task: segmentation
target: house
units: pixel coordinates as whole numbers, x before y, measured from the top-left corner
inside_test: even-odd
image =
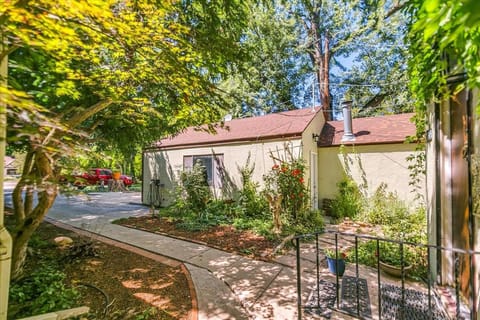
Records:
[[[17,174],[17,170],[16,159],[12,157],[8,156],[5,156],[4,163],[4,176],[15,175]]]
[[[277,159],[284,159],[290,155],[304,158],[307,169],[305,179],[311,193],[311,208],[318,208],[324,200],[335,196],[338,183],[347,173],[363,186],[366,178],[369,192],[373,192],[380,183],[386,183],[391,191],[397,192],[401,198],[410,201],[414,198],[408,185],[409,173],[406,157],[414,152],[415,144],[405,143],[406,137],[415,133],[415,127],[409,120],[413,114],[397,115],[353,120],[353,131],[345,135],[342,121],[332,121],[326,122],[323,113],[319,108],[308,108],[228,121],[214,134],[190,128],[175,136],[163,139],[143,150],[143,173],[142,200],[144,204],[167,205],[172,202],[172,194],[178,181],[181,172],[190,168],[198,161],[202,162],[206,168],[209,184],[217,197],[234,198],[236,190],[242,187],[238,169],[246,165],[248,159],[255,165],[253,179],[261,184],[263,175],[269,172]]]
[[[418,196],[412,189],[409,178],[410,172],[407,158],[415,152],[416,144],[406,143],[406,137],[414,135],[415,131],[415,126],[410,120],[414,114],[410,113],[402,114],[378,117],[359,118],[353,120],[353,130],[354,140],[342,140],[345,133],[344,128],[344,121],[329,121],[323,127],[318,145],[319,181],[319,199],[328,199],[336,196],[336,184],[347,174],[353,178],[359,186],[363,186],[369,196],[383,183],[387,184],[389,191],[396,192],[400,198],[410,203]],[[423,195],[424,190],[422,187],[419,191]]]
[[[224,128],[217,129],[217,133],[213,134],[191,128],[176,136],[163,139],[154,146],[145,149],[143,153],[143,172],[142,201],[147,204],[151,203],[151,190],[156,187],[161,195],[160,201],[164,206],[172,201],[171,192],[179,178],[179,172],[192,167],[196,161],[202,161],[206,168],[209,182],[216,196],[233,197],[241,184],[238,168],[246,165],[248,157],[255,168],[252,179],[261,182],[263,174],[267,173],[275,163],[271,156],[282,158],[288,152],[307,160],[307,167],[311,167],[312,155],[316,153],[317,147],[312,135],[319,132],[325,122],[323,115],[318,108],[313,109],[302,109],[256,117],[226,121]]]
[[[457,93],[449,99],[429,105],[427,111],[428,119],[426,164],[427,172],[427,210],[429,221],[429,244],[445,248],[454,248],[467,250],[480,251],[480,234],[478,230],[480,225],[480,122],[479,116],[475,109],[479,103],[479,95],[478,90],[471,90],[466,85],[464,90]],[[475,254],[472,260],[469,255],[457,254],[444,250],[440,255],[432,251],[431,262],[434,267],[431,271],[440,284],[454,286],[458,283],[462,293],[470,307],[474,307],[478,313],[480,303],[479,290],[480,268],[480,256]],[[453,87],[467,79],[455,75],[449,78],[448,84]]]

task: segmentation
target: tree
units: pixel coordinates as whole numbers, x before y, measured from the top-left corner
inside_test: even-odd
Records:
[[[339,74],[335,77],[338,82],[349,84],[331,91],[338,93],[342,89],[340,94],[355,102],[356,116],[369,116],[377,114],[390,114],[412,112],[414,108],[414,100],[408,89],[409,80],[407,66],[408,56],[407,23],[407,15],[403,10],[397,12],[382,21],[381,26],[366,36],[363,43],[359,45],[351,69]]]
[[[251,116],[262,112],[267,113],[292,109],[303,104],[303,86],[308,76],[306,73],[308,61],[303,56],[299,55],[297,48],[298,35],[296,26],[296,22],[279,1],[254,3],[251,7],[246,33],[242,38],[242,43],[247,57],[238,68],[232,71],[222,84],[228,98],[242,102],[234,106],[232,113],[236,116]]]
[[[311,0],[300,0],[291,3],[289,10],[294,14],[301,29],[300,33],[302,37],[300,47],[303,51],[310,58],[312,70],[316,76],[320,98],[320,103],[327,112],[327,117],[331,118],[332,101],[331,90],[331,79],[333,67],[337,67],[341,70],[347,69],[342,65],[341,58],[356,55],[363,43],[376,34],[376,40],[382,39],[377,32],[382,29],[383,22],[400,10],[404,5],[399,2],[367,1],[359,0],[355,1]],[[367,50],[375,50],[371,48]]]
[[[0,32],[8,41],[0,53],[0,58],[11,56],[10,87],[1,89],[9,108],[9,144],[23,147],[27,152],[22,175],[13,193],[14,214],[16,221],[12,236],[14,240],[12,263],[12,277],[17,278],[22,272],[28,241],[54,202],[58,191],[57,185],[62,162],[66,157],[87,147],[91,137],[101,137],[112,142],[115,138],[108,135],[110,129],[124,130],[123,140],[130,135],[126,132],[140,132],[133,142],[152,139],[154,133],[174,133],[190,125],[198,125],[218,119],[222,112],[223,100],[216,85],[221,75],[233,63],[240,36],[245,7],[235,0],[165,2],[145,1],[73,1],[56,3],[48,0],[2,1],[0,8]],[[34,193],[38,194],[38,203],[33,203]]]

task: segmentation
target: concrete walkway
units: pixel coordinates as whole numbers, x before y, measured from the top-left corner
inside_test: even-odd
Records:
[[[297,315],[297,303],[296,272],[292,267],[279,263],[270,263],[251,259],[194,243],[112,224],[83,223],[79,225],[62,220],[62,222],[87,231],[141,248],[145,250],[183,262],[190,273],[196,292],[198,303],[198,316],[199,320],[234,319],[295,319]],[[284,263],[291,263],[294,259],[283,257]]]
[[[146,215],[150,214],[149,209],[141,204],[140,193],[121,193],[104,192],[72,197],[59,196],[48,214],[48,219],[63,223],[84,230],[151,252],[156,258],[167,257],[183,263],[189,272],[195,288],[198,305],[198,320],[249,319],[265,319],[284,320],[297,319],[297,275],[295,250],[278,257],[272,262],[266,262],[250,259],[243,256],[226,252],[200,244],[111,224],[111,221],[124,217]],[[310,295],[315,291],[317,280],[317,268],[316,261],[325,257],[317,256],[315,244],[303,243],[300,252],[302,305],[306,305]],[[373,318],[378,315],[378,290],[377,273],[375,269],[360,266],[360,273],[367,282]],[[323,262],[318,264],[319,279],[333,283],[337,280],[328,270]],[[321,234],[321,247],[334,247],[335,241],[330,234]],[[5,182],[5,202],[7,206],[11,205],[11,194],[14,184]],[[345,274],[353,278],[356,274],[355,264],[348,264]],[[340,247],[352,247],[351,239],[338,238]],[[382,283],[396,284],[399,280],[382,275]],[[349,319],[345,314],[333,311],[331,319]],[[426,289],[416,283],[405,283],[409,287],[421,291]],[[304,312],[302,319],[312,318]]]
[[[237,319],[297,319],[297,288],[295,264],[295,256],[291,254],[279,258],[278,262],[266,262],[250,259],[240,255],[229,253],[203,245],[111,224],[113,220],[130,216],[139,216],[149,214],[148,207],[139,205],[141,201],[139,193],[101,193],[70,197],[59,196],[48,214],[48,218],[81,229],[161,255],[182,262],[189,271],[195,287],[198,304],[198,320]],[[314,274],[307,272],[302,274],[304,302],[315,281]],[[6,205],[11,204],[11,191],[14,185],[6,185]],[[304,260],[301,267],[313,268],[311,262]]]
[[[140,193],[96,193],[72,197],[59,196],[49,212],[47,219],[63,223],[87,231],[151,252],[157,258],[166,257],[183,263],[190,275],[196,291],[198,320],[251,319],[263,319],[286,320],[297,319],[297,276],[295,251],[276,257],[274,262],[266,262],[250,259],[243,256],[226,252],[200,244],[111,224],[111,221],[124,217],[148,215],[150,210],[141,204]],[[323,256],[317,257],[315,244],[305,243],[301,245],[300,253],[302,305],[307,305],[311,294],[316,291],[317,275],[316,259],[323,259]],[[375,269],[360,266],[360,274],[367,282],[373,319],[378,315],[378,290],[377,273]],[[324,263],[319,263],[319,279],[333,283],[337,280],[328,270]],[[335,246],[335,241],[330,234],[322,234],[320,239],[322,248]],[[5,202],[7,206],[11,205],[11,191],[14,185],[6,183]],[[355,264],[348,264],[345,274],[351,277],[356,275]],[[339,238],[339,247],[352,247],[351,240]],[[345,314],[333,311],[331,319],[349,319]],[[382,275],[382,283],[394,283],[399,281]],[[414,283],[406,283],[407,287],[422,291],[423,288]],[[301,319],[308,319],[313,317],[304,312]]]

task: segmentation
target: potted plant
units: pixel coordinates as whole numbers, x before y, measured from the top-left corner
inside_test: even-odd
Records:
[[[342,277],[345,271],[345,264],[346,254],[343,250],[337,249],[339,250],[331,249],[327,249],[326,248],[325,253],[327,260],[328,267],[330,272],[334,274],[337,274]]]
[[[402,253],[400,248],[400,244],[391,242],[385,242],[380,246],[380,250],[379,259],[380,269],[390,275],[397,277],[402,277],[402,270],[405,276],[412,267],[410,262],[411,254],[408,247],[404,245],[403,250],[403,260],[402,257]]]

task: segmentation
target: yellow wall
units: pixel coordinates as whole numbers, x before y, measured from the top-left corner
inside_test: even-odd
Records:
[[[300,138],[289,139],[281,138],[273,140],[247,141],[232,143],[219,144],[212,146],[206,146],[172,149],[161,151],[152,151],[144,152],[143,165],[143,203],[150,203],[150,179],[160,179],[161,183],[162,205],[168,205],[172,199],[171,192],[178,181],[180,173],[183,169],[183,156],[223,154],[223,160],[228,180],[223,184],[228,186],[229,191],[241,188],[241,181],[238,168],[246,165],[247,159],[250,153],[250,163],[255,165],[253,179],[263,186],[263,175],[269,172],[274,164],[270,154],[279,159],[288,159],[289,155],[285,148],[285,143],[295,158],[303,157],[306,161],[307,170],[305,176],[307,182],[309,177],[310,153],[317,151],[317,146],[312,137],[312,133],[319,134],[325,122],[322,112],[318,112],[316,116],[307,127]],[[213,190],[217,196],[221,196],[220,190]],[[233,196],[230,194],[225,197]]]
[[[347,172],[360,185],[368,184],[367,192],[370,196],[382,182],[388,185],[387,190],[397,193],[400,198],[408,202],[414,201],[415,195],[411,192],[412,188],[409,185],[410,178],[409,177],[410,172],[408,168],[409,164],[406,159],[410,155],[414,152],[415,144],[384,144],[382,145],[352,146],[344,147],[343,155],[340,147],[318,148],[319,160],[319,196],[320,200],[334,198],[337,193],[337,183],[340,182]],[[422,193],[425,192],[423,187]]]
[[[229,144],[206,147],[192,147],[185,149],[145,152],[144,155],[143,203],[149,203],[149,189],[150,179],[155,178],[160,178],[164,191],[162,195],[162,205],[167,205],[171,202],[172,198],[167,191],[173,189],[183,168],[183,156],[200,155],[223,154],[223,160],[228,181],[223,184],[228,184],[232,189],[241,188],[241,180],[237,169],[246,165],[249,154],[250,156],[250,164],[255,164],[255,168],[252,179],[262,184],[263,180],[263,175],[271,169],[274,163],[270,156],[271,152],[277,158],[284,158],[287,153],[285,150],[285,143],[291,151],[293,155],[297,157],[302,154],[300,138],[292,140],[260,141],[256,142]],[[218,195],[220,195],[220,190],[213,190]]]

